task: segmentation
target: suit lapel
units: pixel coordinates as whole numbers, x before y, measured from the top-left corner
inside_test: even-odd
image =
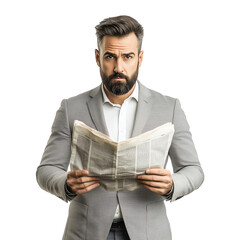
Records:
[[[148,89],[145,87],[139,82],[139,96],[137,109],[135,118],[135,122],[131,137],[134,137],[142,133],[145,125],[148,119],[151,112],[151,105],[152,107],[151,100],[151,95]]]
[[[87,103],[90,115],[95,126],[97,130],[107,135],[109,135],[106,124],[103,111],[102,100],[102,96],[101,87],[99,86],[90,92],[90,99]]]
[[[137,109],[136,113],[135,122],[132,133],[132,137],[134,137],[142,133],[145,125],[148,119],[151,112],[152,106],[151,101],[151,95],[148,89],[145,87],[139,82],[139,96]],[[97,130],[109,136],[108,130],[106,124],[103,111],[101,86],[99,86],[91,91],[90,94],[90,99],[87,103],[87,104],[91,118]]]

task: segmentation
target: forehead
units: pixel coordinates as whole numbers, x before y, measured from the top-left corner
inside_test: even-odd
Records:
[[[113,36],[104,36],[99,47],[100,47],[100,51],[107,52],[105,51],[109,51],[113,52],[116,51],[133,52],[137,52],[138,50],[138,40],[135,34],[134,33],[130,33],[130,34],[121,37]]]

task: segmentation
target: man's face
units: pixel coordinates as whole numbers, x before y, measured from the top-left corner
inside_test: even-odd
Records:
[[[99,51],[95,50],[96,59],[97,63],[100,68],[100,72],[103,84],[104,84],[108,91],[116,95],[121,95],[125,94],[130,91],[135,84],[138,76],[138,69],[141,65],[143,53],[142,50],[138,55],[138,41],[136,35],[133,33],[129,33],[131,34],[121,37],[109,36],[104,36],[99,47]]]

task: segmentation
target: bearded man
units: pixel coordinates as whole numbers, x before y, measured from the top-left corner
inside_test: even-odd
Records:
[[[37,179],[40,186],[47,191],[66,201],[71,201],[69,210],[69,214],[63,238],[67,240],[78,240],[83,239],[90,240],[121,239],[144,240],[172,240],[170,225],[166,213],[164,200],[174,201],[190,193],[202,184],[204,177],[194,145],[186,118],[178,100],[161,94],[145,87],[138,80],[138,72],[143,59],[143,53],[141,49],[143,36],[143,28],[134,18],[127,16],[119,16],[105,19],[96,27],[96,31],[98,47],[95,51],[96,62],[99,68],[102,81],[101,85],[92,90],[62,101],[61,106],[57,112],[52,128],[52,133],[43,155],[41,163],[37,171]],[[67,172],[71,153],[71,143],[74,120],[79,120],[91,127],[109,136],[115,141],[122,141],[153,129],[165,123],[170,122],[174,124],[175,131],[168,154],[171,160],[174,173],[162,168],[156,168],[146,169],[145,174],[138,176],[138,180],[143,186],[133,191],[107,191],[101,186],[99,177],[90,176],[86,169]]]

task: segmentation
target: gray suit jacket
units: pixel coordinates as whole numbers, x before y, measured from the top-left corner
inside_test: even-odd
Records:
[[[70,204],[68,218],[64,234],[63,239],[68,240],[104,240],[107,238],[118,202],[120,205],[127,230],[132,240],[171,240],[171,234],[170,226],[167,218],[164,201],[164,197],[153,192],[143,187],[133,191],[124,191],[112,192],[104,190],[101,186],[91,191],[73,198]],[[187,120],[178,100],[168,97],[162,95],[145,87],[139,83],[139,98],[134,128],[131,136],[136,136],[168,122],[173,122],[175,129],[174,137],[169,152],[173,167],[174,192],[171,200],[173,201],[191,192],[199,187],[202,183],[204,177],[192,139]],[[65,190],[65,185],[71,152],[71,138],[74,120],[81,120],[89,126],[108,135],[107,127],[104,118],[102,106],[102,95],[100,86],[92,90],[84,93],[72,98],[62,101],[60,109],[57,112],[52,128],[52,133],[49,140],[43,155],[41,163],[37,171],[37,179],[40,186],[45,190],[53,194],[66,201],[68,200]]]

